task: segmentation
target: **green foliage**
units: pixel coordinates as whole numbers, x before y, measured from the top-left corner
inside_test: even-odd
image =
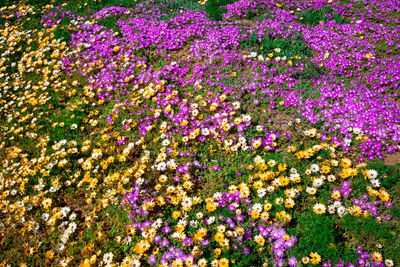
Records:
[[[311,56],[311,50],[308,48],[303,39],[301,33],[295,32],[292,35],[286,38],[281,38],[283,37],[277,35],[273,36],[271,34],[262,37],[258,37],[257,33],[253,33],[249,38],[241,41],[240,47],[256,47],[257,53],[267,57],[269,53],[273,53],[275,58],[277,56],[283,57],[284,56],[288,57],[299,56]],[[281,49],[279,53],[273,50],[277,48]]]
[[[297,72],[293,74],[293,77],[297,79],[309,80],[313,78],[317,78],[326,73],[327,72],[316,63],[311,61],[310,59],[306,58],[307,59],[302,59],[301,61],[303,65],[303,69],[298,71]]]
[[[291,253],[294,255],[302,255],[306,256],[310,251],[319,253],[323,258],[338,259],[346,259],[346,261],[354,261],[354,251],[349,247],[341,245],[342,237],[332,219],[323,215],[316,215],[312,213],[299,214],[298,219],[296,219],[297,225],[292,234],[294,234],[300,239]]]
[[[301,21],[309,25],[314,26],[319,25],[321,20],[322,21],[326,22],[329,20],[334,20],[339,24],[346,24],[350,22],[347,20],[342,16],[338,14],[334,11],[332,7],[324,7],[320,9],[309,9],[305,10],[298,15],[299,18],[302,18]]]
[[[46,5],[54,3],[56,1],[48,0],[27,0],[26,3],[32,5]]]
[[[395,259],[400,253],[400,242],[398,238],[399,232],[399,228],[395,226],[395,223],[388,221],[384,221],[381,223],[378,222],[376,218],[372,217],[356,219],[350,215],[345,215],[340,222],[341,227],[346,231],[346,235],[350,238],[352,237],[358,240],[363,240],[365,245],[370,249],[376,249],[375,245],[380,244],[383,246],[383,251],[385,256],[391,258]]]
[[[210,18],[217,21],[222,20],[222,16],[226,11],[225,7],[227,4],[231,4],[235,1],[231,0],[208,0],[206,7],[206,11]]]
[[[68,43],[69,42],[71,38],[71,34],[68,29],[68,24],[69,26],[70,21],[68,16],[64,16],[64,17],[61,23],[57,27],[54,33],[54,38],[57,39],[64,41]]]
[[[109,16],[109,17],[99,19],[97,22],[97,24],[101,25],[107,28],[108,30],[113,29],[113,30],[116,29],[116,23],[117,23],[119,19],[113,16]]]
[[[159,9],[162,15],[157,19],[163,20],[167,20],[177,15],[179,11],[183,9],[194,10],[199,11],[203,9],[204,7],[197,2],[199,1],[191,0],[187,1],[183,0],[171,1],[164,0],[160,0],[160,4],[158,6],[158,11]]]

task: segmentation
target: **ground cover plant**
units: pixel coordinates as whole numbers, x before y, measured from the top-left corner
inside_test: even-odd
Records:
[[[0,266],[327,266],[396,266],[400,264],[400,104],[399,97],[400,69],[400,2],[376,0],[316,1],[269,0],[209,1],[48,0],[5,1],[0,4]]]

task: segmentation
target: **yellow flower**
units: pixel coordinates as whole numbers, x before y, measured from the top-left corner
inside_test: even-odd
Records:
[[[214,248],[214,252],[216,259],[221,253],[221,249],[220,248],[216,248],[215,250]]]
[[[311,263],[315,265],[320,263],[321,261],[321,256],[316,252],[311,252],[310,255],[311,259],[310,260]]]
[[[329,165],[328,165],[325,164],[321,166],[321,168],[322,172],[326,174],[330,173],[330,169],[331,170]]]
[[[332,198],[334,198],[336,200],[340,198],[341,196],[341,194],[339,190],[336,190],[332,192]]]
[[[255,181],[253,185],[256,190],[257,188],[257,190],[262,188],[263,184],[263,182],[261,181]]]
[[[290,198],[289,198],[285,200],[284,204],[286,208],[293,208],[295,204],[294,200]]]
[[[217,240],[215,241],[219,243],[220,242],[224,239],[224,235],[222,233],[218,233],[214,235],[214,239]]]
[[[349,168],[351,165],[352,164],[350,159],[346,158],[342,158],[344,159],[341,159],[341,164],[343,168]]]
[[[264,211],[268,211],[272,208],[272,204],[270,203],[266,200],[264,203]]]
[[[264,246],[265,242],[264,236],[263,238],[261,235],[257,235],[255,238],[255,242],[259,244],[260,246]]]
[[[174,211],[172,215],[172,216],[176,221],[180,216],[180,212],[178,211]]]
[[[326,211],[326,206],[324,204],[318,203],[314,205],[313,210],[315,214],[324,214]]]
[[[283,164],[279,163],[278,168],[279,171],[281,172],[286,170],[287,168],[287,164],[285,163]]]
[[[54,252],[52,250],[48,250],[45,255],[46,258],[48,259],[52,259],[54,256]]]
[[[228,267],[229,265],[229,260],[225,258],[223,258],[219,260],[218,263],[219,267]]]
[[[183,261],[181,259],[177,259],[173,261],[172,266],[173,267],[182,267],[183,265]]]
[[[50,208],[50,207],[52,203],[52,199],[48,198],[44,200],[43,199],[42,204],[46,210],[47,209]]]
[[[256,219],[260,217],[260,212],[255,210],[252,210],[251,213],[251,217],[254,219]]]
[[[217,206],[214,202],[209,202],[206,204],[206,208],[208,212],[212,212],[216,210]]]
[[[378,194],[378,197],[384,202],[390,202],[391,200],[391,198],[388,192],[386,191],[384,190],[386,189],[381,188]]]

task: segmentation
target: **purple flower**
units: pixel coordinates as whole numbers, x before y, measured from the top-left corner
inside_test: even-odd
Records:
[[[155,265],[156,263],[156,255],[153,254],[149,256],[148,264],[149,263],[151,265]]]
[[[250,254],[250,249],[245,247],[245,248],[242,249],[243,254],[247,256],[248,255]]]
[[[293,257],[290,257],[288,260],[288,264],[290,267],[294,267],[296,266],[298,262],[297,258]]]

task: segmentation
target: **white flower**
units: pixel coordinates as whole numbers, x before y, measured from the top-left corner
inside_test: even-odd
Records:
[[[186,197],[182,199],[182,203],[181,201],[183,207],[186,208],[190,208],[192,205],[192,201],[190,197]]]
[[[70,220],[72,221],[76,218],[77,214],[73,212],[69,217],[69,221]]]
[[[313,182],[313,186],[317,188],[321,187],[323,184],[324,183],[322,179],[317,178],[317,180],[316,178]]]
[[[373,187],[380,187],[380,183],[379,179],[371,179],[370,181]]]
[[[311,171],[314,172],[318,172],[320,169],[318,165],[316,164],[312,164],[310,168]]]
[[[256,128],[257,131],[259,132],[263,131],[263,126],[261,125],[257,125]]]
[[[238,101],[232,103],[234,109],[239,109],[240,107],[240,102]]]
[[[345,146],[350,146],[351,143],[351,139],[345,138],[344,137]]]
[[[347,212],[345,207],[341,206],[337,209],[337,212],[340,217],[344,216]]]
[[[378,174],[376,170],[367,170],[367,172],[366,172],[368,177],[371,179],[373,179],[377,178]]]
[[[334,182],[336,179],[337,178],[333,175],[329,175],[327,178],[328,181],[330,182]]]
[[[263,205],[259,203],[257,203],[253,205],[252,209],[258,212],[261,212],[263,209]]]
[[[208,224],[210,225],[211,224],[215,221],[215,217],[213,216],[212,216],[208,218],[207,223]]]
[[[341,205],[342,205],[340,201],[335,201],[333,205],[336,209],[337,208],[341,207]]]
[[[222,193],[220,192],[216,192],[213,196],[214,199],[218,200],[222,198]]]
[[[162,219],[159,218],[153,223],[152,227],[156,229],[157,229],[162,226]]]
[[[328,213],[330,214],[334,214],[335,212],[335,206],[333,205],[329,205],[328,208]]]
[[[266,188],[267,192],[272,193],[274,192],[275,188],[274,186],[269,186]]]
[[[265,188],[260,188],[262,189],[258,189],[257,192],[259,198],[261,198],[265,196],[267,191]]]
[[[203,128],[201,132],[203,134],[201,135],[208,136],[210,132],[208,128]]]
[[[198,115],[199,111],[196,109],[194,109],[191,114],[194,118],[195,117]]]
[[[202,212],[198,212],[196,215],[197,220],[198,219],[202,219],[204,215]]]
[[[50,215],[47,213],[43,213],[41,217],[44,221],[47,221],[48,220]]]
[[[168,165],[164,162],[160,162],[160,163],[156,165],[156,169],[160,171],[165,171],[167,166]]]
[[[251,115],[247,114],[245,115],[243,115],[242,120],[245,121],[251,121]]]
[[[180,224],[186,227],[187,223],[188,222],[184,219],[180,219],[178,222],[178,224]]]
[[[108,252],[110,253],[105,253],[103,257],[103,259],[104,263],[109,264],[112,262],[113,259],[113,255],[114,256],[112,252]]]
[[[385,261],[385,265],[389,267],[390,267],[394,266],[394,264],[393,260],[389,259],[386,259]]]
[[[290,181],[294,181],[296,177],[297,178],[301,176],[297,173],[293,173],[292,175],[291,173],[289,177]]]
[[[198,221],[196,220],[191,220],[190,222],[190,226],[194,228],[197,228],[198,224]]]
[[[164,146],[168,146],[170,144],[170,140],[166,139],[164,141],[163,139],[162,145]]]
[[[71,233],[75,231],[77,227],[76,223],[75,222],[71,222],[69,225],[69,230],[70,228]]]
[[[252,57],[253,58],[257,56],[257,52],[251,52],[249,56],[250,57]]]
[[[239,143],[244,144],[246,143],[246,138],[245,137],[241,137],[238,139]]]

